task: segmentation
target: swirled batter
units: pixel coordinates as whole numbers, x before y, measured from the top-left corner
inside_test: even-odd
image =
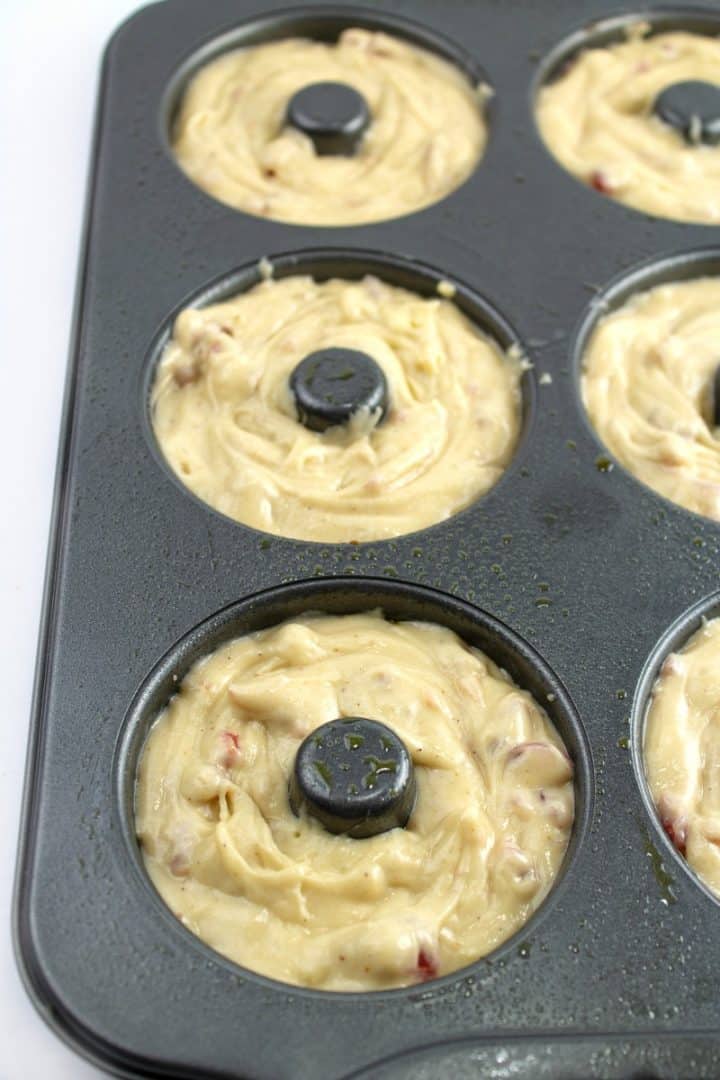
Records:
[[[332,990],[371,990],[411,984],[458,969],[493,949],[523,925],[547,893],[563,858],[574,814],[571,761],[544,711],[484,655],[466,646],[448,629],[428,623],[391,623],[377,612],[347,616],[308,616],[232,641],[194,666],[149,735],[139,769],[135,822],[148,872],[164,900],[185,925],[217,951],[243,965],[285,982]],[[288,782],[297,748],[307,734],[325,722],[348,714],[380,719],[400,736],[412,757],[419,792],[408,825],[364,840],[330,834],[311,816],[294,817],[288,803]]]
[[[701,628],[681,651],[667,657],[654,687],[646,724],[644,747],[647,779],[663,825],[674,845],[708,886],[720,897],[720,619],[714,619]]]
[[[555,157],[568,171],[606,195],[646,213],[682,221],[713,224],[720,222],[720,146],[689,145],[681,134],[653,114],[654,99],[671,84],[696,80],[720,84],[720,39],[677,30],[643,38],[643,24],[626,41],[604,47],[584,50],[571,62],[567,70],[540,91],[537,102],[537,120],[542,137]]]
[[[701,278],[656,287],[633,297],[617,311],[601,319],[588,344],[583,361],[582,396],[589,415],[601,438],[619,461],[644,483],[683,507],[716,520],[720,519],[720,429],[714,425],[713,381],[720,359],[720,278]]]
[[[191,81],[182,100],[173,135],[173,148],[179,165],[198,186],[221,201],[249,213],[297,224],[348,225],[399,217],[444,198],[468,177],[483,153],[487,137],[482,105],[489,88],[474,88],[454,65],[434,54],[389,35],[355,28],[344,31],[335,44],[301,39],[288,39],[226,53],[204,66]],[[318,156],[310,138],[285,122],[286,108],[293,95],[307,84],[326,81],[345,82],[363,95],[371,112],[371,124],[354,156]]]
[[[489,489],[508,465],[519,434],[521,362],[503,354],[494,342],[479,332],[450,300],[426,298],[368,277],[359,283],[335,279],[320,284],[305,275],[264,282],[225,303],[180,313],[158,370],[152,393],[154,430],[163,453],[184,484],[213,507],[239,521],[275,534],[319,541],[364,541],[401,534],[441,521]],[[348,425],[319,434],[304,427],[297,418],[287,379],[297,364],[315,350],[338,346],[364,351],[382,368],[389,386],[390,408],[386,420],[360,410]]]

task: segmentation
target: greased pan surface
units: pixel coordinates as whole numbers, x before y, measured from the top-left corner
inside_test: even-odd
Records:
[[[620,467],[598,468],[606,453],[588,426],[578,396],[577,349],[610,284],[645,261],[637,280],[647,285],[668,275],[720,271],[719,229],[653,220],[601,197],[561,171],[539,140],[532,113],[532,88],[561,43],[587,23],[632,11],[620,3],[392,0],[356,10],[340,2],[319,10],[286,3],[283,17],[250,0],[171,0],[144,9],[120,28],[108,46],[103,73],[61,449],[30,749],[15,911],[17,951],[28,988],[46,1019],[81,1051],[119,1075],[290,1078],[489,1076],[624,1077],[716,1076],[720,1067],[718,907],[664,840],[639,777],[641,724],[647,691],[664,652],[716,607],[719,525],[681,510],[639,484]],[[140,869],[129,818],[132,772],[150,715],[203,646],[304,609],[352,610],[378,601],[397,617],[437,617],[473,639],[537,693],[552,694],[547,706],[576,759],[578,817],[562,880],[525,930],[486,960],[427,985],[377,994],[326,994],[280,985],[232,966],[189,935],[155,897]],[[285,253],[281,266],[341,266],[356,275],[387,253],[429,292],[440,277],[462,284],[461,297],[510,340],[517,336],[534,367],[525,377],[526,419],[520,447],[503,480],[477,503],[443,524],[393,540],[355,546],[308,543],[265,536],[210,511],[175,483],[154,446],[146,412],[149,371],[168,320],[183,301],[252,276],[257,261]],[[166,122],[177,77],[197,51],[231,30],[237,43],[287,33],[326,34],[356,23],[401,31],[411,19],[415,41],[456,43],[459,62],[483,73],[494,89],[488,150],[472,178],[443,202],[395,222],[331,229],[290,226],[237,213],[204,195],[183,176],[167,151]],[[668,11],[670,23],[713,26],[719,9],[650,8],[637,15]]]

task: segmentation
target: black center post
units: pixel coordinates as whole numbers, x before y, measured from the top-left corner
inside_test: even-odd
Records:
[[[370,123],[371,116],[366,100],[354,87],[342,82],[324,81],[306,85],[294,94],[287,107],[286,122],[309,137],[313,143],[317,154],[322,156],[329,155],[351,156],[355,153]]]
[[[367,838],[406,824],[412,811],[416,795],[416,785],[411,758],[402,740],[387,726],[375,720],[359,717],[347,717],[333,720],[315,729],[302,743],[297,752],[289,786],[290,806],[297,816],[303,808],[333,834],[344,834],[353,838]]]
[[[711,422],[713,426],[720,427],[720,364],[716,369],[712,378],[710,394],[711,398]]]
[[[361,351],[345,348],[327,348],[309,354],[293,370],[289,382],[300,422],[312,431],[324,431],[330,427],[346,424],[362,407],[372,412],[380,410],[380,420],[384,419],[388,408],[388,385],[383,371],[371,357]]]
[[[672,84],[664,89],[656,98],[653,109],[657,116],[684,136],[687,142],[697,144],[717,145],[720,141],[720,85],[700,80],[690,80]]]

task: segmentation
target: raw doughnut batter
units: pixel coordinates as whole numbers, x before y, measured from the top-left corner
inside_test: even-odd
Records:
[[[617,311],[601,319],[590,340],[583,361],[582,396],[591,420],[608,449],[639,479],[680,506],[720,521],[720,430],[715,424],[714,381],[720,358],[720,278],[701,278],[657,287],[633,297]]]
[[[399,217],[444,198],[467,178],[483,154],[487,135],[482,107],[489,88],[472,86],[454,65],[434,54],[383,33],[348,28],[335,44],[292,38],[227,53],[205,65],[192,80],[182,100],[173,135],[173,149],[180,166],[197,185],[221,201],[250,213],[297,224],[348,225]],[[371,112],[371,123],[357,152],[351,156],[318,156],[310,137],[284,122],[288,102],[301,87],[323,81],[345,82],[363,95]]]
[[[362,541],[399,535],[441,521],[485,492],[497,481],[511,459],[520,429],[522,364],[480,333],[449,299],[423,298],[370,277],[358,282],[334,280],[319,284],[304,275],[264,282],[227,302],[181,313],[158,370],[152,395],[154,429],[161,449],[179,478],[204,501],[234,519],[275,534],[319,541]],[[389,388],[390,411],[383,423],[366,410],[355,414],[350,423],[318,434],[299,423],[287,379],[306,354],[336,346],[364,351],[383,369]]]
[[[668,657],[655,684],[645,732],[645,757],[648,782],[664,827],[676,847],[707,885],[720,897],[720,619],[714,619],[701,628],[681,651]]]
[[[644,38],[642,23],[625,42],[584,50],[570,64],[568,70],[541,90],[537,102],[537,119],[540,131],[551,152],[568,171],[610,197],[644,212],[681,221],[720,224],[720,146],[688,144],[680,133],[653,113],[655,97],[672,84],[696,80],[720,85],[720,40],[714,37],[677,31]]]
[[[523,925],[548,892],[564,855],[574,815],[572,764],[546,713],[483,654],[466,646],[450,630],[428,623],[390,623],[378,612],[348,616],[307,616],[231,642],[194,666],[150,733],[138,773],[136,824],[148,873],[167,904],[191,931],[235,962],[285,982],[332,990],[371,990],[411,984],[455,970],[492,950]],[[408,825],[362,840],[329,833],[311,816],[294,817],[288,802],[288,782],[297,748],[306,735],[326,721],[351,714],[383,721],[400,736],[412,757],[419,792]]]

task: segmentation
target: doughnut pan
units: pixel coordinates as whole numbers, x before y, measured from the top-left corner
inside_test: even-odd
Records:
[[[539,140],[532,113],[533,89],[573,45],[620,35],[624,16],[719,33],[720,8],[630,8],[613,0],[444,0],[386,0],[366,6],[286,4],[281,12],[256,0],[169,0],[143,9],[119,28],[108,46],[103,66],[61,440],[29,752],[14,913],[18,961],[29,991],[43,1017],[80,1052],[119,1076],[284,1078],[587,1077],[715,1077],[720,1071],[720,907],[673,850],[655,816],[643,776],[640,747],[647,694],[663,656],[720,606],[717,574],[720,525],[684,511],[651,492],[610,460],[585,419],[578,393],[578,355],[594,318],[638,288],[672,277],[720,272],[719,230],[650,219],[604,198],[561,171]],[[231,965],[190,935],[164,907],[145,878],[131,830],[132,777],[146,727],[194,658],[220,640],[309,609],[352,612],[381,604],[392,617],[443,621],[486,650],[544,702],[576,760],[577,820],[559,882],[533,919],[494,954],[453,975],[406,989],[370,994],[331,994],[285,986]],[[187,493],[170,474],[152,441],[147,402],[149,379],[174,312],[187,301],[222,295],[256,281],[262,256],[284,272],[380,276],[431,293],[441,277],[458,283],[458,303],[507,344],[518,338],[534,366],[524,377],[525,422],[519,450],[501,483],[471,507],[440,525],[394,540],[358,545],[309,543],[267,536],[220,516]],[[450,56],[494,87],[487,152],[472,178],[443,202],[393,222],[332,229],[290,226],[233,212],[196,189],[177,169],[167,149],[167,121],[184,75],[219,47],[292,34],[330,37],[354,24],[388,29]]]

